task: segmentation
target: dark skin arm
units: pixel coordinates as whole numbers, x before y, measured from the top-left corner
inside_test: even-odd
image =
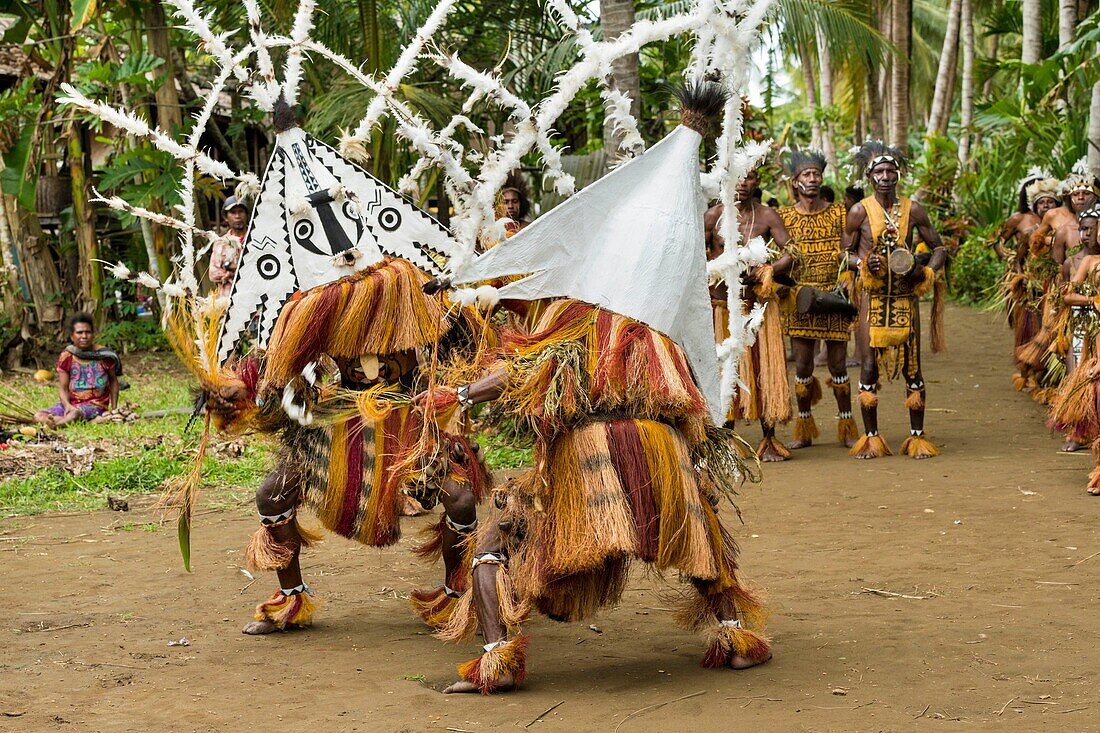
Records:
[[[110,409],[113,410],[117,408],[120,389],[120,384],[115,372],[116,368],[114,366],[107,372],[108,386],[108,390],[110,397]]]
[[[993,239],[992,245],[996,255],[1000,259],[1008,259],[1013,256],[1004,248],[1003,243],[1016,235],[1016,233],[1023,215],[1019,213],[1015,213],[1006,220]]]
[[[1089,255],[1084,258],[1073,276],[1072,283],[1077,284],[1084,282],[1090,273],[1100,261],[1100,257],[1093,255]],[[1095,307],[1095,303],[1093,299],[1081,294],[1074,292],[1068,292],[1064,297],[1065,304],[1072,306],[1091,306]]]
[[[947,258],[947,251],[940,236],[933,226],[931,221],[925,209],[918,202],[913,202],[910,214],[910,220],[913,228],[917,231],[921,238],[932,250],[932,256],[927,266],[938,272],[945,266]]]
[[[778,214],[770,207],[762,207],[763,211],[758,214],[758,220],[762,218],[768,227],[766,238],[770,238],[780,250],[785,248],[791,243],[791,238]],[[774,275],[780,275],[787,274],[794,267],[795,261],[791,255],[783,254],[772,266]]]

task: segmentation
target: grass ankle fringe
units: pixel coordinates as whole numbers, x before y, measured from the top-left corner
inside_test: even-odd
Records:
[[[426,625],[433,629],[439,629],[446,625],[450,620],[459,600],[448,595],[443,587],[430,591],[413,591],[410,595],[410,602],[414,611],[423,621]]]
[[[914,458],[928,458],[938,456],[940,453],[938,449],[928,438],[923,435],[910,435],[903,441],[899,452],[904,455]]]
[[[877,392],[867,391],[859,391],[858,400],[861,407],[869,409],[878,407],[878,396]]]
[[[482,694],[492,694],[504,676],[511,675],[514,686],[518,686],[524,681],[526,674],[526,651],[529,644],[529,636],[519,635],[504,644],[499,645],[475,659],[457,666],[460,678],[477,686]]]
[[[791,457],[790,451],[774,436],[765,437],[758,446],[757,451],[757,456],[761,458],[767,454],[777,455],[781,457],[785,460]]]
[[[268,621],[274,624],[278,629],[282,630],[288,627],[300,627],[310,625],[318,605],[307,591],[289,596],[284,595],[281,590],[276,590],[270,598],[257,606],[254,617],[258,621]]]
[[[440,517],[439,521],[422,529],[419,534],[423,539],[422,543],[413,547],[413,552],[417,557],[430,562],[437,560],[442,556],[443,538],[446,519],[445,514]]]
[[[872,435],[863,434],[850,450],[849,456],[869,459],[890,456],[893,454],[885,440],[880,434]]]
[[[1016,391],[1024,391],[1027,386],[1027,379],[1021,373],[1017,372],[1013,374],[1012,379],[1013,386]]]
[[[798,417],[795,422],[793,433],[794,440],[800,442],[809,442],[819,437],[820,433],[815,420],[811,414],[809,417]]]
[[[796,398],[801,402],[808,398],[811,406],[816,405],[822,398],[822,388],[820,382],[816,376],[812,376],[811,381],[806,383],[796,382],[795,389]],[[831,382],[829,386],[833,386]]]
[[[734,657],[741,657],[759,663],[766,661],[771,656],[770,641],[761,634],[752,630],[718,625],[709,629],[707,635],[709,639],[708,647],[701,664],[705,668],[718,669],[730,666]]]
[[[910,390],[908,394],[905,405],[908,410],[920,411],[925,409],[925,398],[923,390]]]
[[[839,443],[844,444],[851,440],[856,440],[859,435],[857,424],[853,418],[843,418],[838,420],[837,427],[837,439]]]
[[[353,275],[294,295],[284,308],[273,332],[268,350],[264,379],[267,385],[280,388],[301,371],[303,367],[323,353],[337,359],[355,359],[364,354],[388,354],[417,348],[433,342],[449,327],[442,298],[423,294],[422,287],[429,277],[409,261],[398,258],[387,258]]]

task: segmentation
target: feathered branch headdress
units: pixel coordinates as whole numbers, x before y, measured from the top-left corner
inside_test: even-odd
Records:
[[[1038,166],[1032,166],[1021,180],[1017,183],[1017,191],[1021,191],[1037,181],[1054,178],[1050,172]]]
[[[1040,199],[1045,198],[1059,199],[1061,183],[1057,178],[1045,178],[1034,182],[1027,186],[1026,191],[1028,206],[1033,212],[1036,205]]]
[[[1096,185],[1096,180],[1089,169],[1088,164],[1087,157],[1083,157],[1074,164],[1069,175],[1062,183],[1062,195],[1069,195],[1076,191],[1083,190],[1090,191],[1100,196],[1100,188]]]
[[[908,161],[905,154],[900,149],[888,145],[881,140],[867,140],[853,153],[853,161],[858,172],[861,177],[865,176],[874,166],[886,162],[894,164],[897,168],[900,174],[905,174],[908,170]]]
[[[784,161],[786,169],[790,176],[795,177],[803,170],[807,168],[816,168],[823,173],[826,169],[827,165],[827,161],[825,155],[820,151],[808,149],[804,150],[796,149],[789,151]]]

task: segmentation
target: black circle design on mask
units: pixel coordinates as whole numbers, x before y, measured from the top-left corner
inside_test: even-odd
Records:
[[[272,280],[278,277],[281,271],[281,264],[277,257],[271,254],[267,254],[260,257],[257,261],[257,270],[262,278],[266,280]]]
[[[378,220],[380,226],[387,232],[393,232],[400,226],[402,221],[400,212],[394,208],[385,208],[379,213]]]

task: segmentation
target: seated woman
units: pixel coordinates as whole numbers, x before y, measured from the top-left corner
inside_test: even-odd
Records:
[[[59,402],[50,407],[35,413],[36,422],[52,427],[58,427],[77,420],[91,420],[117,406],[120,385],[118,377],[121,373],[121,363],[116,353],[103,347],[95,347],[93,317],[86,313],[76,313],[70,320],[70,343],[61,354],[57,362]]]

